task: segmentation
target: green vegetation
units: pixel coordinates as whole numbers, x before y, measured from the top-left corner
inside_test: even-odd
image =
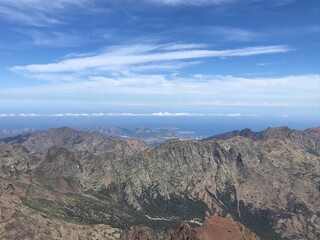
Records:
[[[283,239],[274,231],[273,227],[276,219],[276,213],[270,210],[258,209],[254,209],[251,204],[245,205],[243,201],[239,201],[239,209],[241,213],[241,223],[242,223],[247,227],[257,234],[261,239],[269,239],[278,240]]]
[[[51,201],[46,199],[30,198],[22,197],[24,198],[21,198],[23,204],[35,210],[36,211],[41,212],[45,214],[49,217],[50,217],[67,220],[67,216],[62,210],[60,203],[59,203],[55,201]]]
[[[282,239],[274,230],[273,227],[275,223],[276,214],[270,210],[258,209],[254,209],[251,204],[245,205],[242,200],[238,201],[235,187],[230,183],[226,183],[226,187],[225,191],[217,191],[217,196],[207,190],[210,195],[220,207],[224,210],[224,214],[230,214],[235,219],[239,221],[258,235],[262,239],[271,239],[275,240]],[[219,199],[220,201],[216,200]]]

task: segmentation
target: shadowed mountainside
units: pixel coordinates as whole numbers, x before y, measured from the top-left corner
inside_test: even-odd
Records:
[[[94,232],[116,239],[136,239],[129,237],[138,234],[140,239],[184,239],[183,234],[189,234],[190,239],[209,239],[203,237],[220,234],[221,239],[236,239],[226,234],[241,235],[238,239],[256,239],[254,233],[262,239],[320,239],[320,195],[320,132],[318,128],[299,131],[283,127],[270,129],[257,133],[247,129],[214,137],[200,141],[188,141],[170,140],[154,149],[140,140],[107,138],[97,133],[91,134],[66,128],[55,129],[33,134],[23,139],[21,143],[0,143],[0,155],[1,211],[0,236],[5,239],[18,239],[21,234],[31,237],[46,231],[53,238],[69,231],[76,235],[76,230],[90,239],[100,239],[93,237]],[[26,220],[28,215],[34,216],[34,225],[29,228],[30,223]],[[185,224],[179,225],[182,220],[198,228],[192,228]],[[22,231],[17,232],[13,226],[21,226]],[[213,215],[222,217],[211,217],[204,223],[205,219]]]

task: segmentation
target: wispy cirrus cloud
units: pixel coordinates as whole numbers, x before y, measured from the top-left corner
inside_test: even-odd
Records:
[[[152,2],[160,4],[173,6],[188,5],[198,6],[215,5],[224,5],[232,3],[243,2],[247,3],[245,4],[259,2],[259,0],[248,0],[244,1],[238,0],[144,0],[147,1]],[[279,7],[291,4],[295,2],[297,0],[280,0],[282,1],[274,0],[269,0],[270,4],[275,5],[273,6]]]
[[[281,61],[279,62],[265,62],[257,63],[256,65],[261,67],[273,65],[279,65],[287,63],[285,61]]]
[[[23,33],[31,38],[33,44],[40,46],[57,47],[73,47],[77,46],[83,42],[84,41],[85,41],[84,37],[76,33],[70,33],[55,31],[49,31],[43,32],[45,31],[31,30],[19,30],[19,32]]]
[[[119,3],[125,5],[133,0],[109,0],[105,1],[91,0],[57,0],[53,1],[43,0],[0,0],[0,18],[4,19],[8,21],[24,25],[39,26],[45,26],[54,24],[63,23],[65,20],[62,13],[76,10],[73,8],[81,8],[87,11],[92,10],[100,13],[106,11],[106,5],[110,4]],[[243,2],[239,0],[141,0],[141,4],[151,3],[153,5],[162,5],[174,7],[179,6],[205,6],[210,5],[221,6],[229,5],[233,3]],[[274,0],[270,0],[271,4],[278,6],[288,5],[294,2],[296,0],[284,0],[280,1]],[[257,2],[257,0],[248,0],[245,4],[249,4]]]
[[[4,3],[0,3],[0,14],[0,18],[13,22],[17,22],[22,24],[25,25],[42,26],[50,24],[56,24],[60,22],[60,21],[52,17],[48,16],[44,13],[42,12],[38,12],[31,14],[25,12],[21,9],[18,9],[10,6],[2,5]]]
[[[192,5],[199,6],[203,5],[214,4],[216,5],[229,3],[237,1],[238,0],[147,0],[153,2],[160,4],[170,5],[174,6],[181,5]]]
[[[1,0],[0,5],[0,18],[13,22],[18,23],[25,25],[41,26],[53,24],[61,23],[59,12],[66,10],[69,6],[76,7],[81,7],[88,6],[91,2],[88,0],[57,0],[53,1],[41,0],[14,0],[16,1],[8,0]]]
[[[167,51],[174,50],[178,50],[195,49],[203,49],[209,47],[205,44],[167,44],[167,46],[165,46],[164,45],[163,50],[169,50]]]
[[[310,25],[312,26],[307,26],[306,28],[307,32],[312,33],[319,33],[320,31],[320,25]]]
[[[223,41],[248,41],[256,39],[260,34],[243,28],[237,28],[221,26],[210,26],[204,28],[206,32],[207,32],[214,36],[221,36]]]
[[[223,106],[242,107],[285,107],[289,106],[289,104],[285,102],[227,102],[217,101],[214,101],[210,102],[184,102],[178,103],[182,106]]]
[[[196,35],[201,38],[208,39],[213,42],[246,42],[253,41],[265,38],[266,33],[259,32],[250,28],[239,27],[235,27],[229,24],[230,25],[203,25],[195,27],[189,26],[184,26],[177,28],[170,28],[166,30],[168,35],[182,35],[190,37]]]
[[[110,4],[118,2],[125,4],[132,0],[110,0],[103,2],[95,0],[56,0],[52,1],[44,0],[0,0],[0,18],[4,19],[8,21],[24,25],[39,26],[45,26],[65,22],[62,13],[65,11],[74,11],[74,7],[85,9],[86,11],[91,10],[103,12],[101,9],[105,8],[105,3]],[[183,5],[191,5],[200,6],[210,4],[217,4],[215,5],[225,4],[236,0],[145,0],[144,3],[149,2],[149,3],[172,6]]]
[[[156,63],[163,63],[175,61],[186,61],[218,57],[242,57],[266,54],[281,53],[291,51],[290,47],[284,45],[258,46],[233,49],[218,50],[191,48],[192,45],[176,45],[179,49],[168,50],[168,45],[135,45],[131,46],[112,47],[108,51],[91,56],[65,59],[61,61],[47,64],[34,64],[23,66],[15,66],[10,68],[10,70],[18,72],[41,73],[75,72],[82,71],[117,71],[125,69],[134,71],[134,67],[153,65]]]

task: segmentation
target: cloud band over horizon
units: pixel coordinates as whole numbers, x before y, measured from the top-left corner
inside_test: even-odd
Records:
[[[155,113],[62,113],[50,114],[28,113],[17,113],[19,114],[2,113],[0,114],[0,118],[11,117],[194,117],[192,116],[201,117],[210,117],[208,116],[217,117],[255,117],[259,115],[255,114],[251,114],[231,113],[192,113],[180,112],[176,113],[168,112],[157,112]]]

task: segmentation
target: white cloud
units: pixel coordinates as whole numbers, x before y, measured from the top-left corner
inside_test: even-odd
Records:
[[[65,18],[63,13],[67,11],[74,10],[74,7],[81,8],[87,11],[93,11],[100,12],[104,7],[105,2],[121,2],[122,5],[126,5],[126,3],[133,0],[107,0],[105,1],[91,0],[18,0],[0,0],[0,17],[9,21],[22,24],[22,25],[45,26],[64,22]],[[170,6],[181,6],[179,5],[190,6],[223,5],[232,3],[241,2],[240,0],[141,0],[141,2]],[[281,1],[273,0],[271,4],[280,5],[291,3],[295,0],[283,0]],[[247,38],[245,31],[237,33],[241,35],[245,38]],[[246,2],[255,2],[258,0],[247,0]]]
[[[274,63],[257,63],[257,66],[265,66],[272,65]]]
[[[64,59],[64,60],[58,62],[45,64],[35,64],[23,66],[16,66],[9,69],[13,71],[19,71],[33,73],[50,73],[64,72],[95,71],[106,71],[104,72],[127,70],[134,71],[134,67],[139,66],[145,66],[175,61],[183,61],[195,59],[218,57],[240,57],[276,53],[283,53],[292,50],[287,46],[280,45],[266,46],[261,46],[221,50],[198,49],[166,50],[168,46],[158,45],[135,45],[131,46],[123,46],[110,48],[107,52],[97,54],[93,56]]]
[[[21,30],[20,32],[25,34],[31,37],[32,40],[35,45],[43,46],[58,47],[72,47],[77,46],[84,41],[83,37],[80,37],[78,34],[74,33],[69,34],[69,33],[53,31],[46,32],[42,31],[32,30],[31,31]]]
[[[204,28],[206,31],[212,35],[219,35],[224,39],[222,40],[233,41],[249,41],[254,39],[258,37],[260,35],[257,33],[246,29],[238,28],[226,27],[216,26],[212,26],[210,27],[206,27]]]
[[[169,44],[166,46],[162,48],[165,50],[177,50],[194,49],[200,49],[207,48],[208,46],[204,44]]]
[[[265,62],[255,64],[258,66],[263,66],[276,65],[285,64],[285,61],[280,61],[282,62]]]
[[[211,102],[183,102],[179,103],[179,105],[184,106],[225,106],[244,107],[285,107],[289,106],[289,104],[285,102],[227,102],[217,101],[213,101]]]
[[[135,72],[143,72],[157,70],[168,70],[166,71],[177,70],[182,69],[193,65],[197,65],[201,63],[201,61],[196,61],[180,62],[174,61],[176,62],[170,62],[155,64],[151,64],[135,66],[134,69]]]
[[[224,4],[226,3],[235,2],[235,0],[147,0],[149,1],[161,4],[176,6],[177,5],[193,5],[198,6],[212,4]]]
[[[36,10],[41,11],[49,11],[52,9],[62,9],[68,6],[73,5],[81,7],[83,7],[91,1],[92,0],[57,0],[53,1],[41,0],[14,0],[16,1],[8,0],[1,0],[1,4],[7,6],[9,6],[13,8],[21,9],[25,9],[27,8]]]
[[[144,0],[146,1],[153,2],[159,4],[175,6],[184,5],[202,6],[211,5],[222,5],[239,2],[249,3],[254,2],[258,2],[262,0],[248,0],[244,1],[238,0]],[[269,2],[273,4],[275,6],[282,6],[294,3],[297,0],[269,0]]]
[[[6,6],[1,5],[4,3],[0,3],[0,13],[0,17],[10,21],[22,23],[22,24],[27,25],[41,26],[49,24],[56,24],[60,22],[57,19],[47,16],[43,13],[39,12],[37,13],[29,14],[28,11],[25,12],[20,9],[17,9]]]
[[[65,113],[47,114],[31,113],[5,114],[7,113],[0,114],[0,118],[17,117],[194,117],[230,117],[255,117],[259,115],[253,114],[230,113],[196,113],[180,112],[174,113],[176,112],[157,112],[155,113]]]
[[[319,83],[320,75],[310,75],[256,78],[249,78],[229,76],[203,75],[191,75],[187,76],[173,75],[163,75],[127,73],[125,74],[114,74],[108,77],[96,75],[85,78],[80,78],[76,75],[74,76],[66,75],[69,79],[59,82],[48,83],[38,86],[18,88],[0,89],[0,100],[23,98],[32,99],[62,99],[66,96],[73,96],[73,99],[94,98],[100,95],[100,99],[104,99],[115,94],[147,96],[152,103],[162,102],[161,98],[155,96],[157,95],[165,95],[173,105],[181,105],[182,101],[176,96],[189,96],[187,103],[196,105],[203,103],[214,106],[234,106],[281,107],[299,105],[308,105],[315,106],[319,100]],[[136,103],[146,102],[143,99],[135,98]],[[125,100],[126,96],[122,103],[130,102],[132,99]],[[150,99],[151,94],[156,97]],[[201,98],[206,100],[200,101]]]
[[[90,4],[90,0],[56,0],[52,1],[44,0],[1,0],[0,5],[0,17],[13,22],[17,22],[26,25],[42,26],[50,24],[56,24],[62,22],[57,18],[59,12],[64,10],[71,6],[82,7],[86,6]]]

